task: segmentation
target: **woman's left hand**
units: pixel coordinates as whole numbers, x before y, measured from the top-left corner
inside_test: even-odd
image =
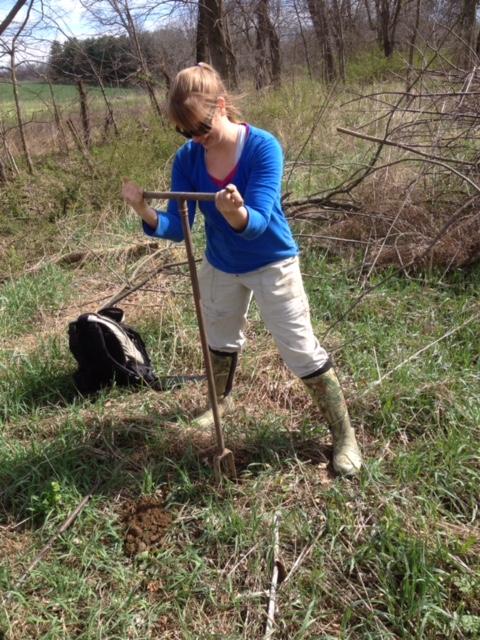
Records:
[[[229,184],[223,189],[217,192],[215,196],[215,204],[217,208],[227,219],[229,215],[235,215],[238,211],[240,207],[243,207],[244,202],[242,197],[234,184]]]
[[[217,192],[215,198],[215,204],[217,208],[234,230],[239,232],[244,230],[248,223],[248,212],[244,205],[244,200],[234,184],[229,184],[223,189]]]

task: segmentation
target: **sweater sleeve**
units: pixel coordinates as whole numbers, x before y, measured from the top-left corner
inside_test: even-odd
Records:
[[[281,185],[283,170],[283,154],[279,142],[271,136],[263,139],[260,145],[253,151],[253,159],[247,187],[243,195],[245,207],[248,213],[248,219],[247,226],[238,235],[248,240],[253,240],[259,237],[265,230],[269,224],[273,209],[281,194]]]
[[[178,242],[182,241],[184,238],[182,223],[177,200],[169,200],[166,211],[157,211],[157,225],[154,229],[144,222],[143,225],[144,232],[149,236],[158,237]],[[191,181],[189,167],[189,154],[185,145],[176,154],[172,169],[172,177],[171,182],[173,191],[191,192],[196,191]],[[188,201],[189,223],[192,228],[195,219],[196,201]]]

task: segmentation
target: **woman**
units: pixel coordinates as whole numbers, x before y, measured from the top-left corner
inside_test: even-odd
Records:
[[[215,202],[201,202],[199,207],[205,218],[206,252],[199,274],[202,304],[220,408],[228,407],[238,355],[246,341],[243,331],[252,294],[286,364],[294,374],[301,378],[329,424],[333,440],[333,467],[341,475],[353,475],[360,469],[362,461],[341,388],[327,354],[314,335],[298,262],[298,250],[281,207],[282,152],[278,141],[269,133],[242,122],[230,96],[217,72],[209,65],[201,63],[181,71],[175,78],[169,97],[169,116],[179,133],[189,140],[176,153],[172,174],[172,190],[190,192],[216,192]],[[144,230],[148,235],[178,241],[184,239],[176,200],[169,201],[166,213],[157,211],[144,202],[142,189],[131,181],[125,179],[122,191],[125,200],[143,220]],[[214,420],[208,409],[196,422],[205,426]],[[189,202],[190,225],[194,221],[196,202]]]

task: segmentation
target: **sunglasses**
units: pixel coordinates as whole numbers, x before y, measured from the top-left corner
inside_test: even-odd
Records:
[[[203,122],[205,123],[200,123],[197,129],[189,131],[180,129],[177,125],[176,131],[183,136],[188,139],[195,137],[200,137],[207,134],[211,131],[212,127],[211,121],[210,123]]]

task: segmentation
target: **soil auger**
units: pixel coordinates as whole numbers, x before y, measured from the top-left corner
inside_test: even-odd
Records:
[[[210,406],[213,414],[216,440],[216,451],[213,462],[215,479],[220,484],[222,480],[222,469],[226,476],[232,479],[236,479],[236,472],[233,452],[225,447],[224,437],[216,393],[213,369],[211,361],[200,298],[200,292],[195,260],[194,256],[192,239],[189,221],[187,201],[191,200],[200,201],[215,201],[215,193],[167,192],[154,192],[144,191],[143,195],[146,200],[159,199],[176,200],[178,204],[183,230],[196,313],[208,385],[208,393]]]

